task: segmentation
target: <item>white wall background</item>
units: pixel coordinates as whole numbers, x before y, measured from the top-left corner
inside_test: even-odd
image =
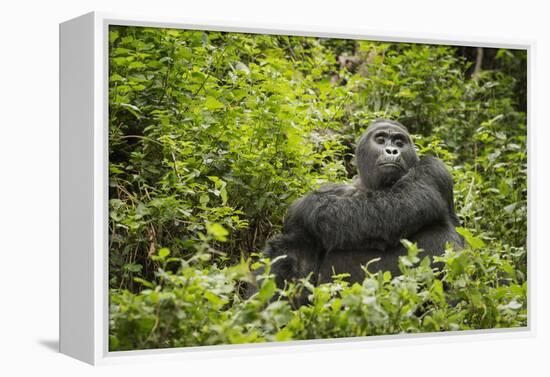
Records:
[[[542,214],[548,210],[548,199],[543,197],[548,191],[548,149],[550,141],[546,118],[549,103],[550,31],[547,11],[543,1],[416,1],[288,0],[265,1],[227,0],[212,1],[126,0],[35,1],[29,0],[5,0],[0,7],[0,90],[1,118],[0,155],[2,179],[0,183],[0,375],[59,375],[157,376],[178,374],[183,376],[226,375],[344,376],[350,374],[365,374],[441,376],[483,375],[516,376],[542,375],[549,372],[548,353],[550,348],[549,273],[550,262],[548,243],[543,241],[550,223]],[[217,20],[357,28],[379,31],[426,33],[445,36],[536,39],[534,83],[532,90],[533,122],[531,132],[532,143],[529,158],[533,168],[530,181],[532,213],[530,219],[534,268],[538,274],[530,282],[535,289],[537,335],[531,338],[475,341],[458,337],[456,342],[441,344],[435,340],[422,341],[419,345],[384,345],[314,352],[280,353],[275,349],[272,355],[228,357],[216,359],[93,368],[56,353],[58,326],[58,23],[92,10],[204,20]]]

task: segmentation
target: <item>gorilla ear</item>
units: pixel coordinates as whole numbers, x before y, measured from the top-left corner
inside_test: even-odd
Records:
[[[277,274],[286,278],[287,277],[293,276],[294,268],[295,261],[290,258],[286,255],[282,254],[285,256],[276,258],[277,259],[273,261],[273,266],[278,272]]]
[[[356,168],[357,168],[357,158],[355,153],[354,155],[350,161],[350,165]]]

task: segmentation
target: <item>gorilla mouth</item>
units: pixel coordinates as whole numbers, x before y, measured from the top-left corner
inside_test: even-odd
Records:
[[[404,170],[404,168],[401,164],[394,162],[384,162],[379,164],[379,167],[394,167],[399,169]]]

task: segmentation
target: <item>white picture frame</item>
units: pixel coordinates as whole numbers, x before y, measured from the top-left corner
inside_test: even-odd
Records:
[[[435,334],[377,336],[370,338],[353,338],[271,343],[114,352],[108,351],[108,194],[108,29],[110,25],[126,25],[170,28],[277,34],[439,44],[527,49],[528,58],[528,89],[532,80],[531,70],[534,41],[491,40],[417,34],[412,35],[364,30],[348,30],[341,28],[330,30],[321,30],[309,27],[281,25],[262,25],[230,23],[215,24],[184,20],[174,20],[92,12],[60,24],[60,352],[91,364],[106,364],[149,359],[180,359],[184,357],[205,357],[241,354],[260,354],[270,352],[294,352],[298,350],[316,350],[325,348],[344,349],[348,347],[377,347],[388,342],[413,343],[453,342],[476,339],[494,339],[516,337],[530,337],[534,335],[533,289],[529,286],[528,303],[528,327],[515,329],[497,329]],[[528,232],[528,272],[530,281],[535,281],[533,262],[535,251]],[[531,126],[531,90],[528,90],[528,131]],[[528,137],[528,149],[532,144],[532,138]],[[532,164],[529,164],[529,175],[532,176]]]

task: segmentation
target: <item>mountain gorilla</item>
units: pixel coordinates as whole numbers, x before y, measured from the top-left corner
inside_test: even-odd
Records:
[[[374,258],[381,260],[368,266],[370,271],[390,271],[394,276],[400,274],[398,267],[398,256],[406,254],[405,248],[400,244],[400,239],[407,239],[424,249],[424,255],[441,255],[447,242],[462,247],[462,238],[454,231],[459,221],[454,211],[452,178],[441,161],[431,156],[418,157],[407,129],[398,122],[381,119],[373,122],[359,140],[356,149],[356,156],[359,178],[353,185],[330,184],[296,201],[290,208],[284,222],[283,232],[268,241],[265,253],[271,259],[281,255],[287,255],[273,264],[272,268],[278,287],[283,287],[285,282],[305,277],[312,273],[313,284],[331,281],[332,274],[349,273],[351,282],[363,280],[365,274],[360,267]]]

